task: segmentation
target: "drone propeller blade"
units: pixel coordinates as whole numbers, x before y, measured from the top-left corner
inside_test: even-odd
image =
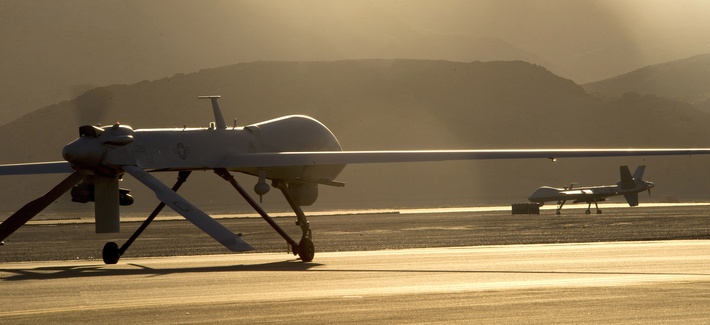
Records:
[[[76,171],[69,176],[44,195],[28,203],[3,222],[0,226],[0,241],[5,239],[57,199],[75,185],[81,181],[85,173],[84,171]]]
[[[10,164],[0,165],[0,175],[14,175],[37,174],[68,173],[74,172],[74,170],[71,166],[71,164],[65,161],[55,161],[53,162],[30,163]]]
[[[111,105],[114,95],[108,88],[102,87],[99,87],[88,90],[84,89],[79,90],[78,96],[73,100],[76,117],[76,121],[80,124],[98,124],[105,117]]]
[[[123,170],[131,175],[139,181],[155,192],[158,199],[180,214],[210,236],[232,251],[241,251],[254,250],[251,246],[225,227],[195,206],[154,177],[140,168],[135,166],[124,166]]]

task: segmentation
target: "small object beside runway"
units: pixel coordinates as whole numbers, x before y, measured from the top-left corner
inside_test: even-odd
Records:
[[[540,205],[536,203],[519,203],[515,204],[512,204],[512,213],[513,215],[520,214],[528,214],[528,215],[532,214],[539,215],[540,213]]]

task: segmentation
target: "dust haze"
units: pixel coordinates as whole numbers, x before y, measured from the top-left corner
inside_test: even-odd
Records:
[[[247,124],[286,114],[309,114],[329,125],[347,149],[412,149],[592,146],[706,146],[710,118],[710,99],[706,90],[710,80],[666,78],[676,86],[657,97],[633,86],[651,84],[632,70],[671,61],[673,71],[701,71],[710,63],[709,26],[706,16],[710,5],[702,1],[232,1],[155,0],[151,1],[0,1],[0,132],[3,163],[61,159],[60,148],[75,137],[77,124],[121,122],[137,127],[201,126],[211,121],[210,110],[195,102],[198,95],[221,94],[224,112]],[[453,194],[457,204],[481,197],[508,202],[511,196],[523,200],[537,185],[561,185],[575,180],[587,185],[614,184],[619,164],[648,164],[649,179],[659,183],[657,193],[703,195],[710,192],[704,161],[698,158],[681,166],[659,160],[643,159],[552,166],[546,162],[472,162],[447,164],[440,168],[409,166],[349,166],[342,177],[349,189],[324,189],[321,207],[328,203],[338,207],[355,198],[372,206],[416,200],[427,205],[435,199],[440,204]],[[48,178],[3,178],[4,192],[33,198],[53,181]],[[195,194],[210,192],[214,175],[205,175],[204,185],[195,187]],[[607,79],[625,74],[627,78],[608,84]],[[598,92],[612,95],[609,100],[593,97]],[[390,129],[391,120],[400,122],[397,130]],[[640,92],[634,96],[618,97],[627,92]],[[140,193],[135,196],[153,198],[151,193]],[[692,62],[676,61],[696,56]]]
[[[103,86],[157,79],[176,74],[243,62],[276,60],[301,61],[381,58],[400,59],[431,59],[463,62],[519,59],[544,66],[558,75],[582,83],[601,80],[644,66],[710,52],[710,22],[706,18],[710,4],[704,1],[512,1],[192,1],[185,0],[115,1],[62,0],[57,1],[0,1],[0,72],[0,125],[38,108],[77,96],[76,89],[82,85]]]

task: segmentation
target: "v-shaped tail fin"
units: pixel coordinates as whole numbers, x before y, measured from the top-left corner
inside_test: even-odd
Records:
[[[628,167],[628,166],[623,165],[625,166],[620,166],[620,179],[619,186],[623,189],[631,189],[635,187],[634,177],[631,174]],[[637,171],[638,173],[638,168]]]
[[[646,165],[639,165],[633,175],[633,178],[636,180],[642,180],[645,170]]]
[[[638,192],[633,192],[635,193],[628,193],[624,194],[624,196],[626,200],[629,205],[630,206],[635,207],[633,206],[638,206],[639,203]]]

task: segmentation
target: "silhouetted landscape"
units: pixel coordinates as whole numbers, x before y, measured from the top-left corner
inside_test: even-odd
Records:
[[[137,128],[205,126],[214,119],[208,102],[196,100],[198,95],[222,95],[220,102],[229,125],[234,117],[240,126],[290,114],[307,114],[328,125],[346,150],[406,149],[616,147],[707,147],[710,105],[707,99],[709,54],[707,4],[663,2],[549,1],[504,2],[491,0],[424,2],[316,1],[280,2],[151,0],[152,1],[12,1],[0,3],[0,57],[0,146],[2,163],[61,160],[61,148],[77,136],[79,125],[118,122]],[[646,179],[657,182],[651,197],[641,196],[641,202],[676,197],[683,201],[706,200],[710,195],[706,157],[639,158],[502,161],[481,161],[348,166],[338,180],[348,183],[344,189],[323,187],[314,209],[460,205],[523,202],[538,185],[611,185],[618,180],[618,165],[647,165]],[[227,183],[209,172],[194,174],[180,192],[207,210],[225,212],[247,210]],[[56,185],[61,175],[3,177],[1,210],[12,211]],[[127,176],[122,186],[133,189],[137,203],[125,211],[144,211],[158,202],[152,193]],[[66,196],[47,211],[91,211],[91,205],[71,204]],[[272,193],[264,197],[266,208],[287,209],[280,195]],[[162,180],[171,184],[176,175],[160,174]],[[254,178],[239,178],[251,189]]]
[[[633,147],[699,147],[707,145],[709,115],[690,104],[656,95],[628,95],[599,97],[588,94],[583,87],[552,73],[540,66],[520,61],[501,61],[465,63],[423,60],[349,60],[328,62],[263,62],[243,63],[127,85],[115,85],[93,89],[76,98],[42,108],[0,128],[2,159],[2,163],[61,160],[61,148],[77,136],[78,125],[119,122],[137,128],[207,126],[213,119],[209,103],[197,100],[198,95],[221,94],[220,104],[227,120],[235,117],[238,125],[245,125],[284,115],[301,114],[313,116],[329,127],[345,150],[495,148]],[[710,179],[702,172],[707,162],[705,157],[673,157],[669,158],[620,158],[544,160],[486,161],[435,163],[349,165],[341,176],[347,185],[344,189],[321,187],[321,196],[314,208],[369,208],[405,206],[432,206],[524,202],[533,189],[541,185],[561,186],[573,182],[588,185],[614,184],[618,180],[618,165],[648,165],[646,178],[657,183],[653,196],[679,196],[686,200],[701,200],[710,194]],[[229,185],[207,171],[193,177],[184,188],[187,197],[209,210],[240,210],[245,208]],[[56,175],[27,177],[8,176],[2,194],[21,202],[39,195],[50,188]],[[155,204],[154,195],[127,177],[123,185],[134,190],[137,198],[134,209],[145,209]],[[264,198],[267,207],[283,207],[283,198],[272,193]],[[9,211],[17,208],[17,202],[5,202],[1,208]],[[256,179],[246,177],[244,185],[250,188]],[[168,184],[175,175],[160,175]],[[641,201],[655,199],[642,196]]]
[[[155,80],[178,73],[189,73],[243,62],[266,61],[332,61],[354,59],[422,59],[461,62],[504,60],[520,60],[540,65],[557,75],[582,84],[611,78],[643,67],[710,52],[710,44],[706,41],[710,28],[706,15],[707,4],[700,2],[570,1],[558,0],[511,2],[493,0],[420,2],[342,0],[336,2],[315,0],[293,1],[256,1],[124,0],[118,1],[60,0],[56,1],[3,1],[0,5],[0,55],[0,124],[5,124],[40,107],[76,97],[92,88],[117,84],[132,84],[141,80]]]
[[[710,59],[710,54],[703,54],[680,60],[644,67],[616,77],[583,85],[588,92],[597,96],[611,98],[618,98],[622,97],[628,100],[635,101],[640,99],[649,100],[649,97],[662,97],[692,104],[697,108],[706,111],[710,111]],[[656,100],[659,105],[667,105],[663,100]]]

